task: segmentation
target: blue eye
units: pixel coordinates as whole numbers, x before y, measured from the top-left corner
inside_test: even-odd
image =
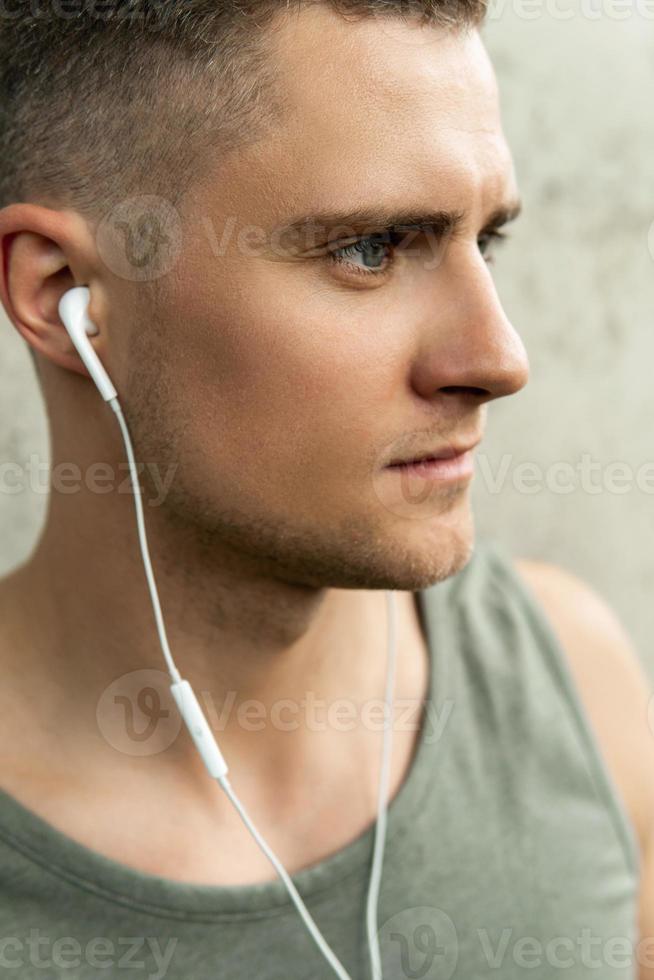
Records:
[[[405,240],[405,232],[387,230],[363,237],[347,245],[329,251],[328,257],[334,264],[345,267],[355,275],[371,278],[381,278],[389,273],[393,266],[396,248]],[[492,264],[494,260],[492,248],[505,240],[509,237],[495,228],[481,234],[477,241],[479,250],[487,263]]]
[[[380,275],[388,271],[389,263],[384,261],[387,254],[393,247],[392,236],[388,233],[380,233],[362,238],[346,246],[330,251],[330,257],[335,263],[350,266],[357,274],[372,275]],[[362,265],[356,264],[359,259],[366,264]]]

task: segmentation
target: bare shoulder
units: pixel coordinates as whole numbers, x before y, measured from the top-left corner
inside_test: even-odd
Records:
[[[567,662],[610,772],[623,798],[634,825],[641,848],[641,857],[648,851],[654,859],[654,706],[650,705],[654,689],[623,625],[608,603],[590,586],[571,572],[555,564],[525,559],[513,559],[516,569],[543,609],[567,656]]]

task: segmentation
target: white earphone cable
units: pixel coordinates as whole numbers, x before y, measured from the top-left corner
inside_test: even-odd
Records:
[[[385,704],[386,711],[373,854],[366,909],[366,924],[372,971],[372,980],[382,980],[382,974],[377,925],[377,912],[385,843],[393,724],[393,695],[395,675],[397,622],[394,591],[387,590],[386,594],[388,623],[388,653]],[[118,420],[125,446],[133,489],[140,548],[155,617],[160,644],[171,678],[176,685],[184,683],[172,657],[167,637],[147,541],[141,491],[131,437],[118,398],[108,400]],[[329,946],[312,918],[287,871],[255,826],[226,776],[226,764],[219,775],[215,769],[210,771],[227,795],[260,848],[273,865],[319,949],[340,980],[352,980]],[[192,729],[192,734],[206,762],[206,757]],[[183,712],[184,720],[189,724],[188,717]]]
[[[387,589],[388,647],[388,661],[385,696],[385,706],[386,714],[384,727],[382,756],[378,796],[378,807],[373,856],[366,911],[367,931],[372,970],[372,980],[383,980],[377,923],[378,904],[385,844],[392,741],[394,692],[397,646],[397,612],[394,592]]]
[[[155,617],[156,625],[162,651],[170,674],[175,682],[179,682],[181,677],[172,657],[166,632],[147,541],[141,494],[136,463],[130,435],[118,398],[108,401],[117,417],[120,426],[127,455],[128,464],[133,488],[140,547],[148,585]]]

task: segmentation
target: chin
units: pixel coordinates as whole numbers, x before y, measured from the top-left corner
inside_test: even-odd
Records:
[[[461,571],[472,557],[475,541],[474,519],[469,509],[457,515],[456,520],[443,520],[436,518],[427,524],[414,526],[398,542],[387,567],[394,585],[386,586],[403,591],[416,591],[424,589]]]
[[[416,592],[458,573],[472,557],[475,541],[474,518],[470,507],[463,504],[442,514],[423,520],[389,519],[373,527],[361,517],[348,521],[346,528],[341,527],[338,567],[338,572],[334,574],[336,566],[332,564],[330,582],[322,582],[338,588],[382,589]],[[328,569],[323,565],[322,573]]]

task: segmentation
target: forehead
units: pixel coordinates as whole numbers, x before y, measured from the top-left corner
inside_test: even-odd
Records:
[[[271,35],[271,54],[278,72],[278,84],[286,105],[282,121],[257,149],[257,158],[265,165],[269,180],[273,172],[282,178],[279,201],[287,208],[306,200],[327,207],[346,196],[405,203],[408,189],[414,198],[434,201],[436,188],[446,192],[453,207],[459,194],[461,206],[469,207],[471,196],[478,199],[480,209],[513,194],[515,183],[511,155],[503,134],[495,75],[477,30],[447,32],[440,28],[372,15],[355,20],[342,18],[327,4],[321,3],[278,19]]]

